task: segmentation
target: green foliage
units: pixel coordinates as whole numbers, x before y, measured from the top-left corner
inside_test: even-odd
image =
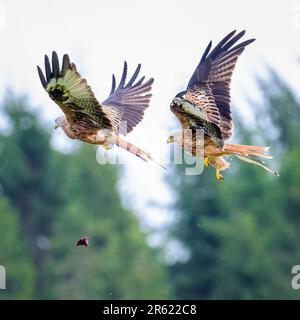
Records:
[[[0,263],[7,268],[7,290],[1,292],[1,298],[68,299],[80,299],[91,298],[95,299],[154,298],[166,298],[168,294],[168,287],[162,262],[158,258],[157,252],[147,246],[144,235],[140,231],[136,217],[128,210],[123,207],[117,188],[118,178],[118,167],[97,165],[94,147],[82,144],[76,152],[69,154],[62,154],[52,149],[50,142],[50,135],[38,119],[36,111],[29,111],[29,106],[24,98],[16,98],[10,93],[8,98],[4,101],[2,111],[9,124],[9,129],[0,134],[0,229],[2,248],[0,252]],[[77,247],[76,242],[82,235],[87,235],[91,243],[90,247]]]
[[[65,201],[66,205],[55,223],[55,233],[53,244],[51,262],[53,273],[50,282],[54,284],[54,296],[60,298],[67,297],[73,299],[81,298],[100,299],[122,299],[166,297],[167,293],[166,285],[162,286],[164,276],[154,252],[146,246],[144,236],[140,233],[138,224],[132,213],[125,210],[122,206],[116,190],[117,179],[115,166],[101,167],[95,163],[95,150],[89,146],[85,146],[65,160],[66,170],[62,173],[64,177],[64,185],[59,188],[63,192],[66,199],[74,199],[70,201]],[[90,235],[91,248],[74,248],[74,241],[82,234]]]
[[[0,229],[1,239],[0,262],[1,265],[5,266],[7,274],[7,280],[6,287],[10,289],[5,291],[0,290],[0,298],[5,299],[26,299],[32,296],[34,290],[35,276],[35,271],[32,260],[30,256],[27,244],[23,241],[17,213],[3,196],[0,196]]]

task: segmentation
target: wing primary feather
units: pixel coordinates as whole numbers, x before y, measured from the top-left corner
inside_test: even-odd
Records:
[[[114,73],[112,76],[112,85],[110,93],[110,95],[114,93],[116,86],[116,81]]]
[[[226,52],[229,53],[230,53],[230,52],[238,50],[238,49],[246,47],[248,45],[256,40],[257,39],[252,38],[254,39],[250,39],[243,42],[239,44],[233,48]]]
[[[70,60],[68,54],[64,54],[63,58],[62,69],[62,74],[64,75],[68,68],[69,68],[70,64]]]
[[[37,68],[40,80],[44,88],[46,88],[47,84],[47,82],[42,71],[38,65]]]
[[[236,30],[233,31],[223,38],[218,44],[211,52],[208,57],[209,58],[213,59],[215,55],[218,55],[219,51],[226,42],[235,34]]]
[[[130,88],[129,90],[130,94],[140,94],[149,91],[151,88],[152,83],[153,85],[154,79],[155,78],[151,78],[147,81],[143,85],[141,79],[139,82],[141,83],[138,86],[136,85]]]
[[[144,76],[133,86],[131,87],[134,88],[135,88],[141,85],[145,78],[145,76]]]
[[[46,80],[49,82],[51,79],[51,68],[48,56],[46,54],[45,56],[45,66]]]
[[[210,41],[203,54],[200,61],[200,64],[204,62],[207,56],[207,55],[209,52],[212,46],[212,41]]]
[[[145,84],[150,85],[151,86],[154,82],[154,78],[150,78]]]
[[[71,63],[70,65],[71,69],[73,69],[76,73],[77,71],[77,69],[75,63]]]
[[[232,47],[232,45],[236,43],[241,38],[245,35],[245,30],[244,30],[240,32],[236,35],[229,41],[223,46],[222,50],[226,51]]]
[[[54,50],[52,53],[52,64],[53,74],[56,79],[59,75],[60,70],[59,69],[59,61],[57,53]]]
[[[138,64],[138,65],[133,75],[125,87],[125,88],[129,88],[131,85],[132,87],[132,85],[136,79],[139,73],[141,68],[141,64]]]
[[[213,49],[211,42],[207,46],[198,65],[189,81],[187,88],[186,98],[196,105],[201,104],[203,98],[201,94],[201,87],[205,82],[209,86],[214,101],[207,101],[216,107],[211,109],[207,114],[210,122],[220,126],[224,140],[227,140],[231,136],[233,127],[230,106],[230,82],[233,71],[238,58],[245,48],[256,39],[249,39],[240,43],[238,43],[245,34],[245,30],[238,32],[235,30],[227,34]],[[207,107],[212,107],[209,103]]]
[[[125,60],[124,64],[122,76],[118,87],[117,90],[118,90],[124,87],[125,82],[127,74],[127,63]]]

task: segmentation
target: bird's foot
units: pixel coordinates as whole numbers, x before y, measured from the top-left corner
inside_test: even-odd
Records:
[[[217,180],[221,181],[225,179],[224,178],[222,174],[221,175],[220,170],[217,169],[216,172],[216,176]]]
[[[204,164],[207,168],[208,167],[210,162],[209,161],[208,157],[204,157]]]

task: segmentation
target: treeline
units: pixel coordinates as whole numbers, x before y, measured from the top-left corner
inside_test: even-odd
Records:
[[[114,166],[101,166],[96,163],[95,148],[79,143],[80,147],[70,154],[62,154],[52,148],[50,141],[50,133],[37,117],[38,111],[31,111],[26,99],[15,97],[11,94],[2,102],[1,117],[5,119],[5,126],[0,135],[0,263],[7,268],[7,290],[0,291],[0,298],[27,299],[119,299],[166,298],[170,294],[164,268],[158,254],[146,244],[145,235],[141,233],[136,216],[122,206],[120,196],[117,190],[118,175],[120,171]],[[92,244],[90,248],[76,247],[76,241],[87,233]]]

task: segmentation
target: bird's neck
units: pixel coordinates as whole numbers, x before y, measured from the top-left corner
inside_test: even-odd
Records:
[[[65,118],[61,127],[67,136],[72,139],[75,139],[76,137],[74,130],[72,130],[72,129],[68,122],[66,118]]]

